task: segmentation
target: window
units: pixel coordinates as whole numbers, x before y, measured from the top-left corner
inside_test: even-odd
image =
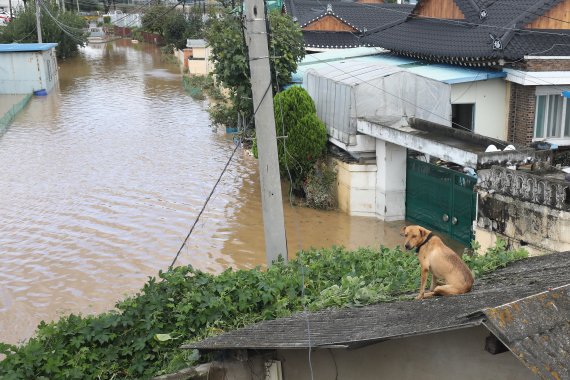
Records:
[[[570,137],[570,106],[567,98],[563,97],[559,94],[554,94],[550,95],[538,95],[536,101],[534,137],[538,139],[543,138],[566,138]]]
[[[475,104],[452,104],[452,127],[466,131],[469,131],[473,132],[474,128],[474,114]]]

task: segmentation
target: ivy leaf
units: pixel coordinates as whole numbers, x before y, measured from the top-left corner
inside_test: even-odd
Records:
[[[154,338],[158,341],[161,342],[169,341],[169,340],[173,339],[170,334],[155,334]]]

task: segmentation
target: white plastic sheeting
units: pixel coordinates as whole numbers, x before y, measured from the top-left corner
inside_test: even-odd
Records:
[[[318,115],[325,124],[330,136],[348,145],[356,145],[357,119],[363,117],[372,117],[384,125],[396,127],[406,125],[408,118],[418,118],[451,127],[451,85],[411,73],[402,68],[371,62],[349,61],[351,62],[335,62],[319,68],[308,70],[305,74],[303,85],[315,102]]]

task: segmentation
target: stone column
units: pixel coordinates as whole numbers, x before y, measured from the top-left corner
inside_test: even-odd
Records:
[[[401,146],[384,141],[376,138],[376,157],[377,165],[376,188],[376,217],[382,220],[386,221],[405,220],[405,214],[406,167],[407,149]]]

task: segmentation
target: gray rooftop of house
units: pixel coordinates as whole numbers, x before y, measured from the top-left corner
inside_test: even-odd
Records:
[[[442,297],[419,301],[403,301],[388,303],[381,303],[358,308],[330,309],[306,314],[298,313],[286,318],[261,322],[247,327],[183,346],[185,348],[195,348],[203,350],[244,349],[285,349],[343,347],[353,348],[387,340],[479,325],[489,320],[484,312],[570,283],[570,252],[565,252],[527,259],[517,262],[477,280],[471,292],[460,296]],[[562,355],[568,355],[570,348],[568,330],[564,339],[552,340],[548,343],[556,346],[551,349]],[[567,330],[570,316],[570,310],[567,299],[560,307]],[[553,319],[546,314],[543,320],[547,338],[549,322],[560,321],[560,317]],[[529,308],[529,313],[537,313],[535,319],[543,317],[536,308]],[[522,340],[520,334],[505,342]],[[505,332],[509,327],[502,326]]]

